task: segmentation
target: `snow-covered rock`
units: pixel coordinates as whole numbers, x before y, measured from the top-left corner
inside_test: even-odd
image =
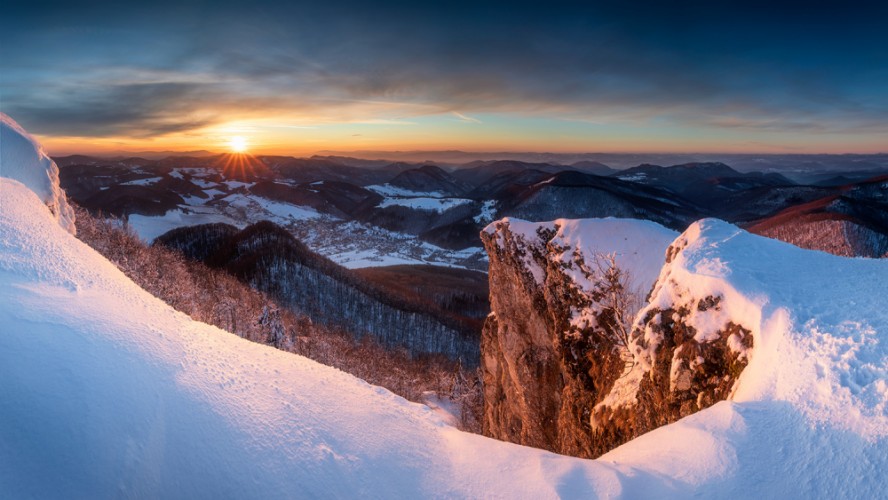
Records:
[[[814,425],[825,425],[871,438],[888,436],[888,308],[884,307],[888,291],[888,262],[880,259],[843,258],[816,251],[803,250],[786,243],[754,235],[717,219],[705,219],[692,225],[670,245],[663,268],[647,305],[639,314],[633,334],[632,348],[636,363],[632,373],[621,379],[612,393],[622,395],[604,403],[614,407],[632,403],[642,393],[643,380],[668,367],[669,382],[675,392],[681,372],[703,383],[712,360],[707,357],[704,365],[695,361],[709,345],[724,343],[723,356],[746,366],[727,396],[734,401],[776,400],[792,405]],[[658,355],[664,342],[678,345],[679,336],[696,342],[698,352],[677,352],[669,359]]]
[[[22,127],[6,114],[0,112],[0,176],[17,180],[23,183],[45,203],[58,222],[68,231],[75,233],[74,213],[67,201],[65,193],[59,186],[59,171],[54,161],[46,155],[42,148]]]
[[[575,220],[560,219],[542,224],[507,218],[489,225],[481,235],[488,253],[492,311],[482,333],[482,366],[485,395],[483,426],[485,434],[500,439],[582,457],[596,457],[631,438],[632,434],[605,432],[606,436],[594,436],[589,424],[591,410],[626,369],[628,336],[632,315],[651,288],[662,265],[665,250],[678,234],[650,221],[611,218]],[[625,288],[616,298],[627,303],[621,338],[614,330],[614,289],[606,290],[606,279],[619,268]]]
[[[606,221],[562,221],[539,223],[506,220],[491,224],[482,236],[491,256],[492,313],[485,328],[482,355],[485,371],[485,430],[494,436],[587,456],[596,455],[608,447],[633,439],[599,458],[677,474],[674,480],[706,483],[700,490],[723,497],[754,496],[752,489],[771,497],[816,497],[847,496],[868,484],[886,492],[886,479],[878,472],[888,464],[888,327],[888,263],[882,260],[844,258],[806,250],[751,234],[721,221],[710,219],[697,222],[673,241],[659,260],[662,267],[647,302],[634,321],[625,361],[613,355],[614,346],[581,329],[592,340],[579,347],[573,341],[578,319],[601,322],[601,305],[580,266],[586,251],[574,252],[572,248],[608,250],[615,240],[612,233],[586,229]],[[646,245],[662,248],[661,234],[652,230]],[[651,259],[643,259],[639,275],[647,277]],[[633,241],[632,231],[625,230],[627,241]],[[725,490],[711,489],[720,481]]]

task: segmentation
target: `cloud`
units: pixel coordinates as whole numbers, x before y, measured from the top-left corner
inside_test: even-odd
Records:
[[[150,83],[103,86],[61,86],[36,98],[24,99],[14,99],[7,107],[10,113],[21,118],[25,123],[44,134],[79,136],[130,135],[136,137],[146,137],[188,131],[218,123],[221,119],[198,104],[206,98],[202,85],[183,83]]]
[[[471,117],[464,114],[456,111],[450,112],[460,120],[464,122],[479,124],[483,123],[482,121],[476,118]]]
[[[824,11],[813,6],[800,13],[790,8],[722,5],[595,5],[574,9],[535,6],[455,3],[442,11],[410,3],[367,6],[357,2],[340,5],[259,2],[250,10],[222,0],[211,7],[188,4],[150,8],[118,6],[113,9],[40,9],[23,4],[0,22],[0,86],[6,111],[42,134],[91,136],[128,135],[146,137],[196,130],[237,119],[286,117],[294,127],[341,123],[409,125],[419,116],[440,115],[480,124],[474,113],[496,113],[603,123],[684,125],[729,130],[790,130],[813,134],[837,130],[884,130],[888,121],[888,56],[881,48],[876,12],[861,12],[850,6]]]

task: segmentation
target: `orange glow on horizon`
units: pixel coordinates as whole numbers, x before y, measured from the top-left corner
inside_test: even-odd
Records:
[[[820,144],[816,146],[798,145],[785,146],[776,144],[735,145],[667,144],[662,142],[648,143],[640,141],[590,141],[586,147],[582,144],[565,144],[560,147],[523,141],[511,144],[500,141],[484,144],[468,141],[464,144],[436,142],[378,142],[373,144],[348,142],[311,144],[277,143],[251,149],[250,153],[244,152],[223,152],[204,143],[181,142],[177,141],[162,145],[131,142],[110,145],[104,141],[87,140],[81,141],[37,137],[50,156],[65,156],[75,154],[110,156],[163,152],[171,154],[204,151],[214,154],[239,155],[274,155],[299,157],[323,154],[327,151],[344,152],[363,150],[384,151],[432,151],[459,150],[470,153],[511,152],[547,152],[565,154],[599,153],[620,154],[874,154],[886,152],[884,145],[867,143],[836,144]]]
[[[670,135],[619,134],[603,135],[590,131],[567,129],[563,132],[537,132],[533,129],[514,130],[501,126],[455,123],[437,123],[404,125],[372,124],[335,124],[312,126],[273,126],[260,121],[232,122],[187,133],[180,133],[148,138],[121,136],[94,137],[56,136],[36,135],[49,154],[55,156],[78,154],[109,156],[190,153],[308,156],[328,151],[343,152],[370,151],[437,151],[458,150],[466,152],[548,152],[566,154],[599,153],[628,154],[836,154],[848,153],[869,154],[884,152],[884,143],[873,139],[871,135],[848,136],[840,134],[819,136],[815,145],[808,136],[786,135],[693,135],[686,131]],[[245,167],[253,162],[243,160]]]

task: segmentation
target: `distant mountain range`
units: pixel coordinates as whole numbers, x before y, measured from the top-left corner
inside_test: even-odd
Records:
[[[153,160],[157,160],[169,157],[179,157],[183,156],[198,157],[204,157],[217,155],[220,154],[205,150],[179,151],[170,150],[150,151],[110,150],[97,153],[73,154],[68,157],[98,157],[106,159],[118,159],[138,157]]]
[[[730,165],[738,171],[783,172],[798,183],[831,182],[835,185],[872,177],[874,173],[888,170],[888,152],[871,154],[777,154],[699,153],[562,153],[540,152],[471,152],[456,150],[422,151],[382,151],[378,150],[332,151],[324,150],[307,159],[316,160],[327,160],[342,165],[366,168],[379,168],[398,162],[435,164],[442,167],[462,167],[475,162],[487,162],[507,160],[534,163],[554,164],[602,175],[644,164],[667,165],[720,162]],[[204,150],[194,151],[127,151],[120,150],[87,155],[72,155],[55,159],[97,157],[104,159],[122,160],[132,158],[158,160],[169,157],[204,157],[219,156],[223,154]],[[829,179],[832,177],[844,177],[844,179]]]
[[[354,151],[319,151],[318,156],[394,161],[442,163],[449,165],[462,165],[475,161],[511,160],[533,163],[547,163],[579,167],[581,162],[595,162],[614,169],[625,169],[643,164],[672,165],[691,163],[720,162],[730,165],[737,170],[745,172],[754,171],[796,172],[801,175],[827,171],[868,172],[888,169],[888,152],[871,154],[749,154],[727,153],[587,153],[515,152],[470,152],[455,150],[431,151],[394,151],[358,150]],[[795,180],[802,182],[808,181],[800,178]]]
[[[288,227],[314,250],[344,265],[361,267],[370,262],[443,264],[484,270],[478,232],[493,220],[509,216],[538,222],[558,218],[621,217],[652,220],[678,231],[702,217],[717,217],[804,246],[855,255],[879,256],[884,253],[881,237],[888,238],[888,222],[880,214],[888,213],[888,206],[880,180],[888,171],[820,171],[808,173],[809,183],[799,182],[797,172],[744,172],[722,162],[696,162],[663,166],[647,163],[618,171],[599,161],[579,161],[570,165],[512,160],[477,160],[455,167],[446,164],[370,161],[338,156],[311,157],[214,155],[169,157],[156,160],[141,157],[113,158],[74,156],[57,158],[62,184],[71,198],[89,210],[127,217],[150,240],[166,229],[209,222],[225,222],[240,227],[266,219]],[[800,237],[813,232],[786,229],[787,221],[808,221],[841,218],[841,228],[833,224],[827,231],[835,237]],[[393,252],[401,256],[391,262]]]

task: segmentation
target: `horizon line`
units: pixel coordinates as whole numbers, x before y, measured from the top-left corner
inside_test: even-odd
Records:
[[[388,158],[367,158],[359,155],[407,155],[430,154],[495,155],[532,155],[545,156],[628,155],[651,156],[656,155],[669,156],[696,155],[715,156],[720,155],[743,156],[887,156],[888,151],[870,152],[857,152],[853,151],[839,152],[738,152],[722,151],[718,152],[696,151],[673,152],[663,151],[618,151],[614,152],[592,151],[570,152],[544,151],[514,151],[442,149],[394,150],[328,150],[324,149],[305,154],[256,152],[251,156],[287,156],[295,158],[308,158],[312,156],[345,156],[368,160],[384,160]],[[67,151],[59,153],[46,152],[52,157],[85,156],[104,158],[114,158],[129,154],[136,156],[140,154],[168,154],[169,156],[180,155],[186,156],[198,154],[210,156],[233,154],[229,151],[216,151],[205,149],[193,150],[155,149],[122,149],[109,151]]]

